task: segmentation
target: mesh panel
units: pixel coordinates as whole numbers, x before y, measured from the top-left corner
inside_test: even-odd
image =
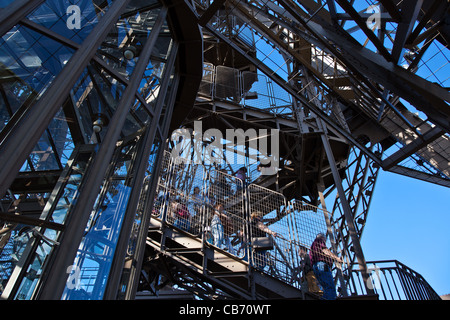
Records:
[[[207,236],[208,242],[221,249],[227,250],[229,252],[240,257],[244,257],[246,250],[244,240],[246,237],[246,232],[244,212],[244,196],[243,181],[226,173],[222,170],[211,170],[207,182],[208,197],[213,205],[206,208],[207,212]]]
[[[240,179],[214,167],[194,163],[182,158],[175,159],[167,152],[164,157],[160,176],[158,182],[157,198],[153,210],[153,216],[163,219],[173,227],[203,238],[208,246],[225,251],[247,262],[254,267],[293,286],[300,288],[306,275],[303,268],[305,255],[309,255],[309,249],[317,234],[327,232],[327,225],[325,219],[325,212],[319,208],[296,201],[288,202],[282,194],[254,184],[247,185]]]
[[[218,66],[216,69],[215,94],[216,98],[222,99],[230,101],[239,102],[240,98],[239,75],[239,71],[235,69],[231,68]]]

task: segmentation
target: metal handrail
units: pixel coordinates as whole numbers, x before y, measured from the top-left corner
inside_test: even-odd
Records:
[[[208,98],[236,103],[240,105],[268,111],[276,115],[291,114],[292,100],[291,96],[284,90],[264,75],[256,72],[246,71],[242,71],[226,66],[215,66],[210,63],[204,63],[204,69],[203,78],[200,87],[199,96]]]
[[[370,282],[369,287],[373,288],[375,293],[378,295],[380,300],[441,300],[441,298],[421,275],[397,260],[383,260],[379,261],[367,261]],[[362,278],[360,270],[351,270],[351,281],[349,281],[352,295],[365,295],[365,286],[361,284]]]

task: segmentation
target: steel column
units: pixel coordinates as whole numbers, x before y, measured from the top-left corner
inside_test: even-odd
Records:
[[[145,172],[148,167],[148,161],[154,142],[163,105],[166,99],[166,95],[170,80],[170,75],[172,72],[177,54],[177,45],[175,44],[171,47],[170,57],[166,64],[167,69],[164,71],[163,78],[157,102],[155,108],[156,112],[151,122],[147,127],[143,135],[143,140],[139,149],[139,157],[137,167],[130,197],[122,227],[121,234],[116,248],[116,252],[108,281],[108,285],[105,294],[104,299],[115,299],[117,295],[120,278],[122,273],[126,250],[128,245],[132,226],[140,197],[144,179]],[[156,188],[155,181],[158,180],[153,178],[150,189],[153,193]],[[157,28],[152,30],[152,32],[159,33],[160,24]],[[166,9],[159,18],[165,18],[167,11]],[[149,217],[144,220],[148,224]],[[160,149],[164,147],[161,141]],[[156,173],[156,164],[153,173]],[[171,109],[171,104],[166,107]],[[151,203],[153,198],[151,195],[150,199]],[[175,94],[172,90],[171,95]]]
[[[326,154],[337,190],[344,212],[346,222],[352,242],[354,249],[355,255],[358,261],[366,289],[368,293],[373,294],[373,289],[369,288],[367,284],[369,277],[366,262],[363,253],[361,245],[356,230],[353,217],[350,206],[345,196],[345,192],[342,183],[336,164],[330,144],[325,131],[321,136],[322,141]]]
[[[212,28],[208,24],[204,27],[220,40],[228,44],[229,45],[240,54],[247,59],[272,80],[280,86],[295,98],[309,108],[315,115],[326,123],[331,129],[335,130],[338,135],[349,141],[364,152],[375,162],[381,165],[381,160],[369,150],[355,139],[351,134],[332,121],[323,111],[319,109],[302,96],[298,94],[296,90],[292,88],[292,86],[279,76],[276,74],[262,62],[258,59],[251,57],[241,48],[229,39]]]
[[[140,231],[136,246],[135,262],[136,261],[134,269],[133,269],[130,277],[129,286],[125,294],[125,299],[135,299],[140,275],[145,251],[147,236],[148,238],[148,229],[151,213],[151,208],[153,208],[153,202],[157,187],[158,180],[158,176],[155,175],[155,179],[152,180],[150,187],[151,191],[149,195],[150,202],[146,203],[146,213],[143,218],[143,225]],[[165,144],[162,138],[161,144],[156,161],[155,159],[156,164],[154,170],[154,174],[160,172],[165,149]],[[162,133],[163,137],[167,136],[171,117],[173,112],[173,108],[170,108],[164,122]],[[174,80],[173,89],[178,88],[179,80],[179,75],[176,75]],[[176,95],[172,94],[168,105],[173,106]]]
[[[327,232],[330,238],[331,246],[332,244],[333,253],[338,254],[337,250],[336,241],[334,236],[335,232],[332,227],[326,204],[325,199],[323,192],[325,188],[324,189],[323,181],[321,181],[318,185],[318,191],[320,200],[322,207],[324,210],[324,217],[326,222],[327,228]],[[342,266],[339,268],[337,268],[337,276],[340,282],[341,286],[341,292],[344,297],[348,297],[348,293],[345,280],[344,279],[342,271]]]

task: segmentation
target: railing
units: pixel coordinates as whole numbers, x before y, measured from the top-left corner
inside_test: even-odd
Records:
[[[251,107],[267,111],[279,115],[292,113],[292,98],[287,92],[263,74],[247,71],[242,72],[236,69],[224,66],[215,66],[209,63],[205,63],[202,81],[200,85],[199,93],[199,97],[206,97],[214,99],[232,102]]]
[[[281,194],[254,184],[247,185],[244,181],[224,171],[212,167],[207,169],[204,165],[178,158],[174,158],[166,151],[159,178],[152,216],[163,221],[172,226],[202,239],[206,245],[225,251],[255,268],[301,290],[305,278],[302,269],[301,253],[307,251],[318,233],[328,233],[325,217],[328,213],[322,209],[299,202],[289,201]]]
[[[335,238],[332,229],[327,226],[328,211],[297,201],[289,201],[281,194],[253,183],[249,184],[222,169],[220,170],[213,166],[208,167],[182,158],[173,158],[170,152],[165,152],[157,187],[152,216],[165,222],[169,225],[201,239],[204,244],[227,252],[255,268],[299,289],[305,288],[306,278],[302,268],[304,253],[308,254],[311,245],[318,233],[327,234],[327,247],[334,248],[329,240]],[[417,300],[440,299],[422,276],[394,259],[393,261],[367,262],[370,283],[364,285],[360,271],[350,270],[346,264],[335,264],[333,271],[334,278],[341,288],[347,290],[346,295],[367,295],[366,288],[372,288],[381,300]]]
[[[368,270],[370,274],[370,282],[369,287],[373,288],[380,300],[442,300],[439,296],[421,275],[403,264],[395,260],[388,260],[384,261],[373,261],[367,262]],[[353,270],[351,274],[351,279],[350,283],[353,295],[366,295],[365,287],[359,270]]]

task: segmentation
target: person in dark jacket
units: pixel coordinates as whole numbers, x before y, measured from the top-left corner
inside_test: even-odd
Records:
[[[322,299],[329,300],[336,300],[336,292],[335,285],[331,269],[334,261],[341,262],[343,261],[328,249],[326,245],[326,239],[325,234],[319,233],[314,241],[311,246],[310,251],[310,257],[313,268],[314,273],[316,277],[323,289],[323,294]]]
[[[306,247],[301,246],[299,249],[299,255],[301,259],[300,268],[302,272],[302,279],[303,283],[306,283],[307,287],[305,291],[309,292],[316,295],[320,297],[322,296],[323,292],[319,287],[316,277],[314,273],[313,268],[309,254]]]
[[[252,239],[263,238],[267,238],[269,234],[273,237],[277,237],[278,235],[277,233],[271,230],[263,223],[261,215],[257,212],[251,213],[250,226],[250,230]],[[253,255],[254,265],[262,269],[266,266],[267,262],[267,249],[254,249]]]

